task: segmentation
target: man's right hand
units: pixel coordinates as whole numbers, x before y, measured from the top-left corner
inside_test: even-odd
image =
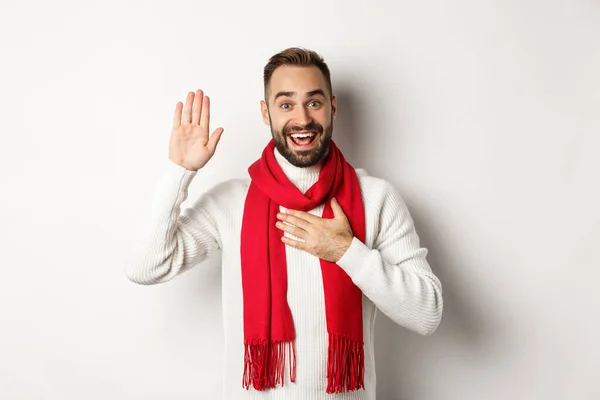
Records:
[[[209,137],[210,103],[209,97],[204,95],[202,90],[197,90],[195,94],[189,91],[184,108],[183,102],[178,102],[176,106],[173,123],[173,128],[171,133],[169,151],[169,159],[175,163],[189,170],[196,171],[203,167],[210,159],[214,154],[217,145],[223,132],[223,128],[217,128]]]

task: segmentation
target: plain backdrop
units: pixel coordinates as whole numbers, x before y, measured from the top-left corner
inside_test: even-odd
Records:
[[[167,156],[173,110],[189,91],[202,88],[212,99],[212,126],[226,128],[216,155],[192,183],[189,198],[194,198],[221,180],[243,176],[271,137],[260,116],[263,66],[271,55],[290,46],[310,47],[322,54],[330,66],[340,109],[333,135],[351,163],[393,183],[407,202],[432,267],[443,283],[445,308],[442,324],[433,336],[424,338],[395,325],[380,312],[376,325],[378,399],[385,400],[588,400],[600,398],[599,294],[600,262],[600,3],[592,0],[330,1],[283,2],[279,1],[2,1],[0,11],[0,265],[0,399],[119,399],[220,399],[222,345],[219,254],[166,284],[147,287],[130,283],[122,272],[132,259],[133,240],[140,213]]]

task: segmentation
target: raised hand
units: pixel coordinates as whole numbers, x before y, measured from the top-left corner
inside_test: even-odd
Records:
[[[209,97],[204,95],[202,89],[195,92],[189,92],[186,99],[185,108],[182,102],[178,102],[175,109],[172,132],[171,132],[169,148],[169,159],[175,163],[189,170],[196,171],[203,167],[214,155],[217,145],[223,132],[223,128],[216,128],[209,137],[210,107],[210,101]]]

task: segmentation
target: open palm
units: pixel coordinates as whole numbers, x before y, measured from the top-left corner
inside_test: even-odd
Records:
[[[218,143],[223,132],[223,128],[217,128],[209,137],[210,107],[210,101],[209,97],[204,95],[202,90],[197,90],[195,94],[190,91],[187,96],[185,106],[182,102],[178,102],[175,109],[172,132],[170,137],[169,156],[170,160],[184,167],[189,170],[196,171],[204,166],[214,154]]]

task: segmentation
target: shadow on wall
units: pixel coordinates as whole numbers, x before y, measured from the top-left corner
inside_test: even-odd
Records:
[[[356,125],[355,112],[355,108],[356,104],[353,102],[353,98],[346,85],[335,87],[335,94],[337,98],[337,104],[338,112],[334,124],[333,139],[340,149],[349,163],[356,165],[356,156],[361,154],[354,149],[360,149],[360,136],[358,136],[359,130]]]
[[[462,269],[452,267],[458,263],[452,259],[452,253],[445,245],[443,238],[437,237],[435,222],[428,217],[431,213],[417,204],[411,205],[401,191],[402,196],[408,205],[421,241],[421,246],[429,250],[428,259],[433,271],[439,278],[443,287],[444,309],[442,321],[435,333],[429,337],[423,337],[396,324],[382,313],[378,312],[375,337],[375,348],[377,383],[377,398],[389,400],[402,400],[419,397],[428,390],[415,385],[435,385],[435,382],[423,382],[438,363],[447,364],[444,360],[455,356],[457,352],[466,359],[481,355],[487,346],[489,325],[486,320],[489,316],[480,315],[470,304],[469,293],[465,293],[461,278],[456,272]],[[359,104],[358,95],[354,96],[350,85],[342,85],[335,88],[338,99],[338,115],[335,122],[334,138],[350,163],[368,170],[382,170],[374,167],[374,163],[385,162],[373,154],[371,149],[383,148],[381,143],[372,146],[366,141],[389,140],[377,132],[369,131],[366,138],[360,129],[372,126],[368,121],[362,121],[365,115],[359,111],[368,105],[361,95]],[[389,121],[395,126],[399,126],[400,143],[402,134],[402,121]],[[389,176],[379,176],[397,185],[397,177]],[[375,113],[394,117],[395,113],[391,110],[387,113],[381,110]]]

